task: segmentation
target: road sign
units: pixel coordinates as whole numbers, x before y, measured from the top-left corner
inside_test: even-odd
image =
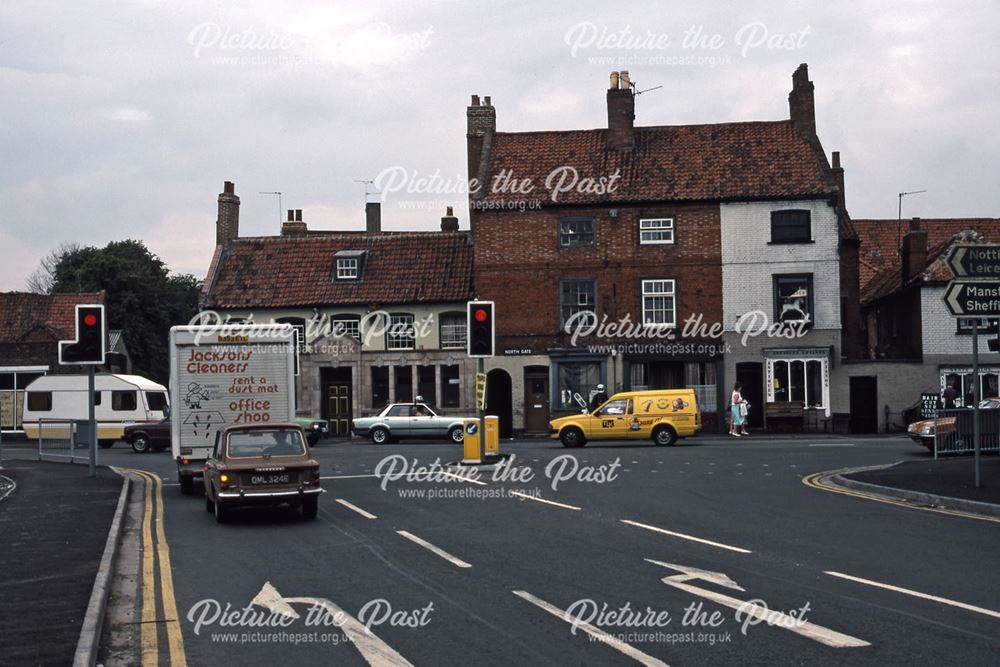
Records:
[[[477,373],[475,385],[476,389],[476,405],[478,410],[485,410],[486,379],[486,373]]]
[[[953,316],[983,318],[1000,317],[1000,281],[962,280],[953,280],[948,284],[944,297],[946,305]]]
[[[1000,245],[962,244],[953,247],[946,260],[948,266],[956,278],[989,278],[1000,279]]]

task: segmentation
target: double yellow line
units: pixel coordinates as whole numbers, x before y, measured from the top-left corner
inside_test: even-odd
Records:
[[[956,510],[919,505],[903,500],[872,493],[845,488],[829,482],[827,478],[839,474],[881,468],[886,466],[872,466],[863,468],[846,468],[812,474],[802,478],[802,483],[809,487],[833,493],[837,493],[871,501],[912,509],[991,522],[1000,523],[1000,519],[994,517]]]
[[[181,620],[178,615],[173,584],[169,549],[164,530],[164,508],[162,496],[162,482],[157,475],[143,471],[131,469],[125,470],[143,479],[145,491],[143,517],[141,530],[142,548],[142,587],[141,591],[142,605],[140,627],[141,664],[145,667],[155,667],[159,665],[159,625],[165,625],[169,658],[171,667],[183,667],[187,665],[182,636]],[[157,583],[159,587],[163,616],[158,618],[157,609]],[[157,580],[155,571],[157,564],[159,576]],[[155,532],[153,527],[155,515]]]

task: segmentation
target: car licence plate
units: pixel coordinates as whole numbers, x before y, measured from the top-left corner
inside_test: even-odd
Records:
[[[252,485],[283,484],[289,483],[290,479],[290,475],[286,473],[284,474],[265,474],[253,475],[249,478]]]

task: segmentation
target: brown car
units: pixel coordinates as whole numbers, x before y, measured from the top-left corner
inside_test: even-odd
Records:
[[[285,503],[300,508],[303,518],[312,519],[317,516],[320,485],[319,463],[312,457],[302,428],[296,424],[285,423],[249,426],[231,425],[217,432],[213,453],[204,465],[204,479],[207,512],[214,512],[217,521],[224,523],[232,507],[242,505],[274,505]]]
[[[915,442],[924,446],[933,451],[934,447],[935,429],[939,438],[952,438],[956,431],[956,418],[952,416],[936,419],[925,419],[914,422],[908,426],[907,432],[909,437]],[[1000,409],[1000,398],[994,397],[982,400],[979,405],[980,410],[993,410]]]

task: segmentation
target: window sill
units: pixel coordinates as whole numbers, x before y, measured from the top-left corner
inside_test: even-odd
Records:
[[[788,241],[768,241],[766,245],[799,245],[814,244],[817,242],[812,239],[808,240]]]

